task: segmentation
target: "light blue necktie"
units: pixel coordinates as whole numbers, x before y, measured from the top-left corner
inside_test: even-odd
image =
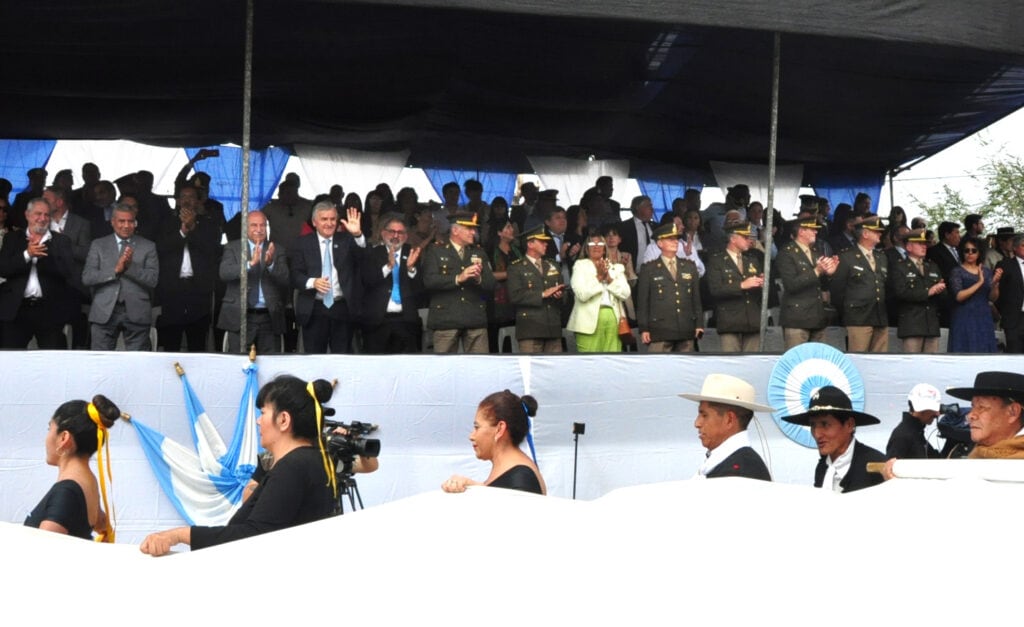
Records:
[[[392,270],[392,287],[390,299],[397,304],[402,304],[400,289],[400,262],[401,248],[395,252],[395,264]]]
[[[324,243],[324,253],[323,260],[322,275],[327,278],[331,285],[328,291],[323,295],[323,303],[326,308],[331,308],[334,303],[333,284],[333,267],[331,253],[331,240],[325,238]]]

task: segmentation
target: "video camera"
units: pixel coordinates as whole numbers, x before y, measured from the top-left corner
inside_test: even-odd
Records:
[[[381,444],[379,439],[365,437],[378,430],[378,425],[355,421],[348,423],[324,419],[323,424],[323,435],[328,451],[335,463],[336,470],[340,474],[351,474],[353,462],[357,456],[371,458],[375,458],[379,456]],[[346,433],[337,433],[337,429],[342,429]]]

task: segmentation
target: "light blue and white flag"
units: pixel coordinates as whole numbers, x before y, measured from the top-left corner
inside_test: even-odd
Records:
[[[183,387],[186,411],[190,420],[194,451],[168,438],[135,419],[131,420],[142,443],[143,449],[160,485],[182,517],[191,525],[225,525],[240,505],[243,491],[256,467],[258,446],[255,400],[258,391],[257,366],[251,362],[244,370],[246,381],[238,411],[230,448],[225,445],[183,372],[179,372]]]

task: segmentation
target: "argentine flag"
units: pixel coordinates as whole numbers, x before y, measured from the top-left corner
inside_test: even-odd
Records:
[[[135,419],[129,421],[134,426],[148,460],[163,490],[182,517],[191,525],[225,525],[240,505],[242,493],[257,465],[258,439],[255,401],[258,390],[256,363],[250,363],[243,371],[247,379],[238,410],[231,446],[226,447],[182,370],[180,374],[193,441],[193,450],[185,447]]]

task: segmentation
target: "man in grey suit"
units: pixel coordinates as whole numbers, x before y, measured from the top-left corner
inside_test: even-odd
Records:
[[[240,296],[240,275],[241,257],[239,240],[232,240],[226,245],[219,268],[220,279],[226,283],[226,290],[217,323],[218,327],[227,331],[229,353],[239,353],[241,311],[244,305],[246,313],[246,348],[255,342],[257,351],[262,354],[280,352],[280,339],[285,330],[285,304],[284,295],[289,293],[289,272],[284,247],[267,240],[268,221],[262,212],[254,211],[247,214],[247,246],[245,250],[247,265],[247,297],[243,305]]]
[[[114,350],[118,335],[123,331],[126,350],[152,350],[149,334],[152,317],[151,295],[158,281],[159,271],[156,247],[153,242],[135,234],[136,226],[136,210],[132,206],[117,204],[112,212],[111,223],[114,233],[93,241],[89,249],[82,277],[84,285],[93,289],[93,301],[89,316],[92,334],[91,349],[96,350]]]

